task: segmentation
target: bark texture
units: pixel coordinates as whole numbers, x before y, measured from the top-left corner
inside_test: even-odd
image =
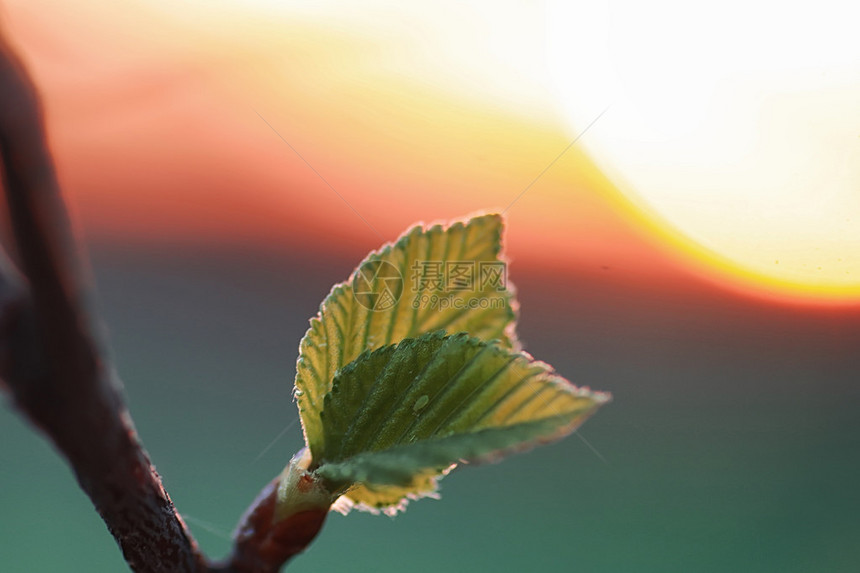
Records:
[[[272,573],[309,544],[322,525],[326,513],[298,514],[287,520],[274,520],[275,488],[270,483],[247,511],[235,534],[236,546],[231,559],[224,564],[209,564],[177,512],[136,433],[113,370],[99,342],[99,321],[87,307],[88,272],[75,243],[46,140],[41,107],[37,91],[23,65],[0,29],[0,151],[4,189],[17,265],[0,249],[0,387],[6,391],[15,407],[51,440],[70,465],[76,477],[117,542],[131,569],[138,572],[240,573]]]

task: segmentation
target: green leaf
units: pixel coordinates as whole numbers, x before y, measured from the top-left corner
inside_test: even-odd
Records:
[[[369,255],[348,281],[335,286],[324,301],[301,342],[295,384],[295,390],[306,441],[314,459],[318,460],[327,446],[320,420],[324,397],[330,390],[337,371],[357,358],[361,353],[440,329],[449,333],[464,332],[484,340],[497,339],[502,347],[517,349],[518,345],[513,331],[516,309],[513,292],[504,282],[480,281],[479,268],[491,269],[505,264],[501,254],[502,218],[498,215],[485,215],[448,226],[414,227],[396,241]],[[455,265],[460,262],[470,263],[476,274],[472,290],[419,290],[415,287],[441,286],[419,281],[428,278],[426,271],[445,270],[446,262]],[[432,263],[431,267],[421,267],[422,262]],[[453,300],[465,301],[460,305],[454,304]],[[437,296],[434,308],[431,296]],[[469,301],[478,301],[477,305],[470,306]]]
[[[610,397],[606,394],[578,388],[554,373],[548,365],[492,342],[483,341],[463,333],[452,335],[436,332],[363,354],[337,374],[321,415],[325,447],[315,459],[315,473],[324,479],[333,492],[344,492],[352,501],[369,506],[392,505],[391,499],[430,494],[427,476],[437,476],[459,461],[486,461],[561,437],[571,432]]]
[[[408,501],[428,497],[438,498],[437,489],[437,480],[440,474],[436,471],[427,471],[414,476],[410,483],[405,486],[383,485],[368,483],[355,485],[349,489],[348,494],[340,497],[333,508],[345,514],[354,507],[361,510],[376,513],[382,512],[388,515],[394,515],[400,511],[404,510]]]

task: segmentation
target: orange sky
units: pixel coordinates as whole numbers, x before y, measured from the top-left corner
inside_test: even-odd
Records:
[[[409,61],[390,64],[396,54],[379,53],[384,45],[362,36],[303,22],[279,27],[253,15],[229,28],[168,19],[138,4],[109,8],[96,3],[69,5],[13,2],[6,9],[5,25],[23,53],[44,93],[50,135],[64,188],[87,236],[100,243],[248,243],[271,249],[370,250],[393,238],[415,221],[458,218],[475,211],[508,209],[508,250],[518,263],[568,269],[612,269],[632,279],[670,286],[684,280],[702,280],[753,296],[818,304],[856,304],[856,300],[803,292],[750,277],[711,257],[634,207],[575,146],[535,182],[536,178],[571,141],[555,108],[538,105],[539,88],[520,105],[407,74]]]

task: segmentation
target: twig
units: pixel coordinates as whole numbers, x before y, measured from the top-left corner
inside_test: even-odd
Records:
[[[95,320],[86,310],[82,267],[45,139],[41,108],[36,90],[19,59],[0,32],[0,150],[7,202],[21,272],[17,271],[0,248],[0,388],[7,390],[19,411],[41,429],[67,459],[82,489],[86,492],[119,545],[129,566],[136,572],[219,573],[276,573],[289,559],[303,550],[318,533],[327,515],[325,510],[302,511],[282,520],[275,517],[278,479],[267,485],[243,517],[234,535],[235,547],[230,559],[220,565],[207,562],[171,501],[135,431],[112,370],[98,344],[92,325]]]
[[[176,511],[136,434],[111,372],[96,341],[84,307],[80,267],[50,155],[45,144],[41,110],[35,89],[21,63],[4,38],[0,37],[0,143],[9,213],[22,276],[18,277],[5,260],[0,271],[0,304],[0,373],[17,408],[47,435],[68,460],[82,489],[87,493],[119,545],[132,570],[142,572],[200,572],[203,561],[195,543]]]

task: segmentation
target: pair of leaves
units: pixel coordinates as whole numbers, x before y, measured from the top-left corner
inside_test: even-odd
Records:
[[[550,367],[520,352],[514,333],[516,302],[502,275],[495,282],[473,274],[468,296],[482,304],[441,304],[438,293],[420,288],[442,284],[423,284],[422,270],[446,270],[462,264],[468,270],[501,269],[501,216],[487,215],[447,226],[414,227],[395,242],[368,256],[350,280],[333,287],[301,343],[295,387],[304,433],[312,458],[311,468],[336,493],[341,493],[360,508],[398,510],[407,499],[434,494],[438,477],[459,461],[484,461],[568,434],[609,397],[576,387],[554,373]],[[366,293],[379,293],[384,299],[361,298]]]

